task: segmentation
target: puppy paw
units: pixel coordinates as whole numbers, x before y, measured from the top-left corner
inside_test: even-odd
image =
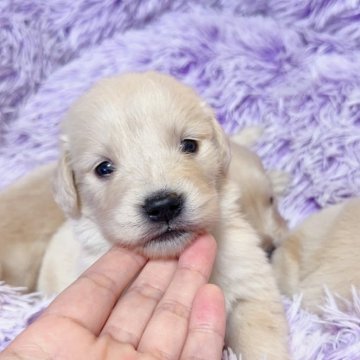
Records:
[[[263,299],[258,300],[252,299],[239,301],[232,308],[229,315],[226,336],[226,344],[243,360],[289,360],[289,355],[287,342],[288,330],[287,323],[280,298],[280,294],[276,290],[268,292],[263,288]],[[270,282],[273,280],[269,278]]]

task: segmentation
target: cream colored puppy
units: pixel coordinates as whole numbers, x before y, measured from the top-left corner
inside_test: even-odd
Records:
[[[73,106],[63,124],[62,154],[55,181],[56,199],[70,219],[54,237],[44,261],[39,288],[49,292],[54,284],[60,288],[70,282],[114,244],[119,244],[152,258],[177,256],[200,233],[210,230],[218,241],[218,254],[212,279],[224,289],[228,314],[227,344],[246,359],[287,359],[287,326],[279,293],[268,261],[260,246],[260,238],[239,210],[240,193],[237,187],[232,184],[227,175],[230,158],[229,146],[225,135],[211,111],[192,90],[167,76],[154,73],[126,75],[101,81]],[[61,266],[67,261],[66,270]]]
[[[287,174],[279,171],[266,171],[259,157],[252,151],[246,147],[251,146],[256,139],[252,137],[253,131],[258,128],[249,128],[244,130],[235,138],[231,142],[231,147],[232,159],[230,163],[229,172],[228,176],[237,184],[241,193],[239,205],[243,214],[257,232],[261,240],[261,245],[268,254],[270,256],[274,249],[280,244],[288,232],[287,225],[285,221],[280,214],[277,205],[277,197],[283,194],[289,181]],[[239,143],[246,145],[242,147]]]
[[[0,194],[0,279],[6,281],[6,283],[17,286],[25,286],[31,291],[35,290],[39,270],[42,259],[50,238],[64,221],[64,217],[63,213],[52,199],[52,191],[50,179],[55,169],[55,164],[51,164],[39,168],[2,192]]]
[[[303,304],[306,309],[316,313],[320,312],[319,306],[324,304],[324,285],[331,291],[347,299],[351,299],[351,286],[360,287],[360,264],[359,260],[360,246],[360,199],[353,199],[325,209],[311,216],[295,229],[284,242],[275,252],[272,259],[275,272],[279,285],[283,293],[290,296],[297,293],[303,293]]]
[[[40,266],[45,249],[51,237],[65,220],[63,213],[53,199],[51,188],[51,180],[56,164],[52,163],[36,169],[11,186],[0,192],[0,279],[11,285],[27,287],[29,291],[34,291]],[[270,253],[286,234],[286,226],[276,207],[276,196],[281,195],[287,184],[287,176],[281,172],[275,171],[266,172],[258,156],[247,148],[255,143],[261,135],[260,129],[255,127],[244,129],[232,139],[231,144],[232,157],[228,176],[235,181],[242,195],[240,203],[241,211],[260,236],[264,249]],[[58,264],[62,267],[67,265]]]
[[[272,252],[282,241],[287,232],[286,222],[281,216],[276,205],[278,196],[282,194],[288,181],[287,175],[278,171],[272,171],[266,172],[259,157],[245,146],[250,146],[259,138],[254,136],[254,130],[258,133],[258,128],[249,128],[242,131],[234,141],[230,141],[232,156],[228,174],[239,192],[237,204],[245,218],[255,230],[260,239],[262,247],[270,256]],[[78,274],[71,262],[75,253],[80,256],[80,245],[72,239],[72,227],[66,223],[53,238],[50,244],[43,262],[43,269],[40,274],[39,289],[49,294],[56,293],[69,285],[69,279],[76,279]],[[65,252],[69,254],[59,260],[53,255]],[[53,272],[60,274],[67,275],[54,277]]]

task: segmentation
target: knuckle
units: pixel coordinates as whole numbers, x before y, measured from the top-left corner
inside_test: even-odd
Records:
[[[182,277],[186,278],[190,278],[189,277],[193,279],[195,277],[199,278],[202,283],[206,283],[208,280],[207,276],[202,272],[194,267],[188,266],[183,266],[179,269],[179,273],[180,273]]]
[[[116,295],[114,289],[116,289],[116,285],[114,281],[111,278],[104,274],[97,272],[90,272],[82,275],[81,279],[90,283],[98,289],[104,290],[110,294],[114,297],[116,297]]]
[[[190,316],[191,308],[176,300],[169,300],[165,301],[159,305],[156,311],[158,313],[169,313],[176,316],[177,317],[188,320],[189,316]]]
[[[135,347],[139,342],[141,337],[137,335],[132,332],[127,330],[124,328],[120,326],[114,325],[108,325],[106,329],[101,335],[106,337],[109,336],[114,340],[125,344],[129,344]]]
[[[147,283],[142,283],[144,284],[137,285],[129,288],[128,293],[128,294],[133,295],[139,296],[143,298],[148,300],[152,300],[158,302],[162,297],[164,293],[165,292],[158,288]]]

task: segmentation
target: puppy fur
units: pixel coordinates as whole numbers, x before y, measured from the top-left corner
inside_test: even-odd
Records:
[[[34,290],[45,249],[48,245],[51,237],[59,228],[65,221],[63,212],[54,201],[51,189],[51,179],[56,167],[55,162],[36,169],[11,186],[0,192],[0,231],[2,235],[0,241],[0,279],[13,286],[25,286],[30,291]],[[276,204],[276,196],[283,194],[288,182],[287,175],[278,171],[265,171],[260,159],[254,152],[248,149],[257,141],[263,133],[259,127],[244,128],[237,134],[231,138],[231,162],[228,176],[233,179],[242,195],[239,206],[246,219],[257,232],[261,239],[265,250],[271,252],[275,245],[279,244],[287,231],[285,223],[279,214]],[[59,286],[49,281],[48,290],[53,293],[68,286],[67,281]],[[78,244],[70,244],[61,246],[61,251],[75,252],[73,247]],[[66,268],[67,264],[58,263],[60,269]],[[270,199],[276,195],[272,206]],[[53,244],[46,252],[51,253]]]
[[[287,175],[277,171],[266,172],[259,157],[252,151],[247,148],[255,143],[261,134],[258,128],[246,128],[230,141],[232,156],[228,174],[241,195],[238,199],[238,205],[244,217],[255,230],[260,238],[263,249],[269,253],[279,244],[287,233],[286,223],[279,213],[277,206],[277,197],[283,194],[288,181]],[[71,240],[72,226],[67,222],[55,234],[48,247],[43,263],[38,288],[49,294],[57,293],[68,286],[70,279],[75,279],[78,275],[70,261],[74,256],[73,254],[80,254],[80,243]],[[60,258],[52,255],[60,253],[65,254]],[[63,274],[54,277],[52,273]]]
[[[289,296],[299,293],[303,293],[303,306],[310,311],[317,313],[321,313],[320,305],[324,304],[325,294],[324,287],[346,299],[352,299],[351,286],[360,287],[360,264],[358,257],[360,246],[360,199],[352,199],[340,204],[329,207],[311,216],[289,234],[283,243],[274,253],[272,260],[274,269],[279,286],[282,292]]]
[[[287,326],[279,293],[277,289],[270,265],[260,246],[260,238],[240,211],[241,193],[229,178],[230,149],[226,136],[216,120],[213,113],[190,88],[180,84],[170,77],[154,73],[126,75],[101,81],[74,104],[63,124],[62,153],[55,180],[55,197],[69,219],[55,236],[49,248],[60,250],[46,254],[39,282],[40,289],[47,291],[51,283],[69,283],[115,243],[151,257],[176,257],[199,233],[210,231],[218,241],[218,253],[212,279],[224,289],[229,319],[226,343],[246,359],[287,359]],[[166,222],[152,222],[144,212],[144,203],[154,195],[165,191],[182,196],[182,206],[180,215]],[[93,172],[102,161],[110,161],[115,171],[106,178],[100,178]],[[185,139],[197,140],[198,152],[186,153],[181,150],[181,142]],[[73,243],[72,251],[65,251],[61,244],[65,237]],[[59,266],[53,274],[52,269],[56,262],[63,264],[66,258],[68,265],[66,274]],[[66,281],[58,281],[62,276]]]
[[[0,279],[6,281],[6,283],[16,286],[25,286],[31,291],[35,290],[38,274],[42,259],[50,238],[64,221],[64,217],[63,213],[58,206],[52,199],[52,188],[49,179],[52,175],[55,168],[55,163],[38,168],[37,171],[26,176],[16,183],[0,193]]]
[[[288,231],[286,222],[279,213],[277,203],[277,198],[282,195],[286,188],[289,180],[288,175],[280,171],[265,171],[264,167],[260,159],[255,153],[244,146],[239,145],[240,136],[237,136],[231,143],[232,160],[231,160],[228,174],[229,178],[237,184],[240,192],[239,206],[246,219],[255,229],[261,240],[261,245],[266,252],[270,255],[275,248],[282,242]],[[256,140],[253,136],[253,131],[249,132],[254,128],[248,128],[240,133],[241,138],[241,142],[247,146],[251,146],[253,142],[248,139]],[[249,133],[249,137],[243,137]]]

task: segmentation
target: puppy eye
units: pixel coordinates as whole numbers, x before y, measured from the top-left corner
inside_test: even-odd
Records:
[[[272,195],[269,199],[270,206],[271,205],[275,204],[274,203],[274,198]]]
[[[95,172],[97,176],[102,177],[107,177],[115,170],[114,166],[111,162],[107,161],[105,161],[101,163],[95,168]]]
[[[196,140],[190,139],[185,139],[181,141],[181,151],[185,153],[196,153],[198,149],[198,143]]]

